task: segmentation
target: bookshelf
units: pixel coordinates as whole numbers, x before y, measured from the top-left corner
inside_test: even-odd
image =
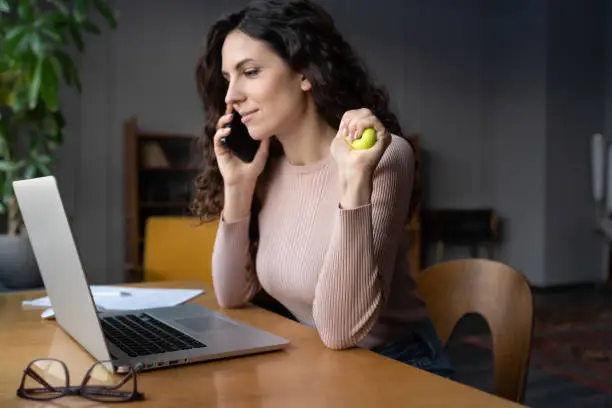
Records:
[[[130,117],[124,123],[123,129],[124,137],[124,159],[125,239],[126,246],[125,259],[125,267],[129,280],[140,280],[146,219],[151,216],[170,216],[191,215],[189,209],[190,200],[193,195],[193,181],[199,170],[193,163],[193,146],[195,135],[150,132],[140,129],[136,117]]]

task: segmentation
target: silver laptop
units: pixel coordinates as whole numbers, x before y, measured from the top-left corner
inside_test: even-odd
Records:
[[[111,360],[114,371],[125,371],[128,364],[144,370],[277,350],[285,347],[290,343],[285,339],[236,321],[196,304],[185,304],[172,307],[125,311],[97,311],[74,241],[55,178],[49,176],[13,182],[14,190],[40,271],[58,323],[63,329],[98,361]]]

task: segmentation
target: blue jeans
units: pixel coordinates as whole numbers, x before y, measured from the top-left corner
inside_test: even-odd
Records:
[[[413,337],[373,348],[372,351],[395,360],[406,363],[418,368],[446,378],[452,378],[455,372],[431,321],[428,319],[418,325]]]

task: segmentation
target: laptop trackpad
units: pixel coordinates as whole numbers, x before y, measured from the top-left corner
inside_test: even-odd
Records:
[[[228,322],[222,319],[211,316],[204,317],[195,317],[183,318],[174,320],[174,322],[179,324],[185,327],[190,330],[197,332],[203,332],[212,330],[216,330],[236,327],[236,325],[230,322]]]

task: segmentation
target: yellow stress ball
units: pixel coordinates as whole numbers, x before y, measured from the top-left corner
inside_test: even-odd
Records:
[[[366,128],[362,133],[361,137],[355,140],[350,144],[352,148],[360,150],[372,148],[371,147],[375,144],[376,140],[376,131],[372,128]],[[348,136],[344,139],[348,141]]]

